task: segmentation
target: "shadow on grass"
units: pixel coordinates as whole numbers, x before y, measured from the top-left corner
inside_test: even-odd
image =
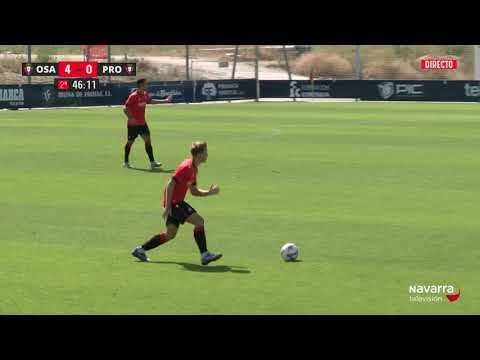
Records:
[[[139,171],[150,173],[172,173],[175,171],[172,169],[165,169],[165,170],[160,168],[156,168],[152,170],[152,169],[147,168],[147,169],[132,167],[130,167],[130,170],[134,170]]]
[[[216,265],[207,265],[205,266],[196,264],[181,262],[159,261],[150,261],[146,264],[173,264],[177,265],[182,266],[184,270],[196,272],[222,273],[228,272],[240,274],[248,274],[251,272],[244,267],[238,266]],[[141,262],[140,260],[136,262]]]

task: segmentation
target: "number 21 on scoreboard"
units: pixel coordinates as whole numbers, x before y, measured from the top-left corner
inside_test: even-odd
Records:
[[[69,90],[69,87],[68,80],[58,80],[57,83],[57,90]]]

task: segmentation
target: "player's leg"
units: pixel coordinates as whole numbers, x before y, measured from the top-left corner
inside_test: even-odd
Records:
[[[222,254],[213,254],[208,251],[205,232],[205,222],[203,218],[192,208],[186,203],[182,203],[186,205],[187,209],[187,212],[189,208],[194,211],[185,221],[193,225],[194,225],[194,237],[200,252],[201,256],[201,261],[202,265],[206,265],[211,262],[220,259],[222,256]]]
[[[127,168],[131,167],[130,166],[129,161],[129,156],[131,148],[135,140],[128,140],[125,146],[124,151],[124,162],[123,166]]]
[[[142,131],[141,135],[145,143],[145,150],[149,158],[151,165],[152,169],[160,167],[162,164],[154,160],[153,149],[151,142],[150,132],[148,126],[149,125],[145,125],[142,130]]]
[[[149,240],[142,245],[143,250],[148,251],[153,249],[175,238],[176,235],[178,230],[178,225],[174,223],[169,223],[166,227],[166,232],[163,232],[154,236]]]
[[[137,247],[133,250],[132,255],[136,257],[142,261],[149,261],[148,257],[146,256],[146,252],[166,243],[171,240],[174,239],[177,233],[179,225],[176,221],[167,222],[166,231],[159,234],[155,235],[142,245]]]
[[[134,127],[128,127],[128,135],[127,142],[124,149],[124,162],[123,166],[128,168],[130,167],[129,160],[129,156],[131,148],[132,147],[135,140],[138,135],[138,130]]]

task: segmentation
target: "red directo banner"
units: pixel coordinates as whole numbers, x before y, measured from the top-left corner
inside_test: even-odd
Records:
[[[453,57],[435,57],[425,56],[420,59],[420,67],[422,70],[441,71],[450,71],[458,69],[458,62],[457,58]]]
[[[106,60],[108,59],[108,45],[81,45],[81,49],[84,51],[86,58],[87,61],[91,61]]]

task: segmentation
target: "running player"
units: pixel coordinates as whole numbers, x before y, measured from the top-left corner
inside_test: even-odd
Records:
[[[208,196],[218,194],[221,189],[216,185],[211,185],[209,190],[202,190],[197,187],[197,180],[198,166],[207,161],[208,155],[206,142],[194,142],[191,147],[191,157],[183,161],[176,169],[172,177],[168,182],[164,190],[163,204],[164,210],[163,217],[166,221],[166,231],[154,236],[141,246],[136,247],[131,254],[142,261],[149,261],[145,252],[161,245],[172,239],[176,236],[180,224],[187,222],[194,226],[193,234],[201,255],[201,261],[202,265],[206,265],[211,262],[220,259],[223,255],[210,253],[207,249],[204,219],[198,214],[194,208],[184,201],[188,189],[193,196]]]

